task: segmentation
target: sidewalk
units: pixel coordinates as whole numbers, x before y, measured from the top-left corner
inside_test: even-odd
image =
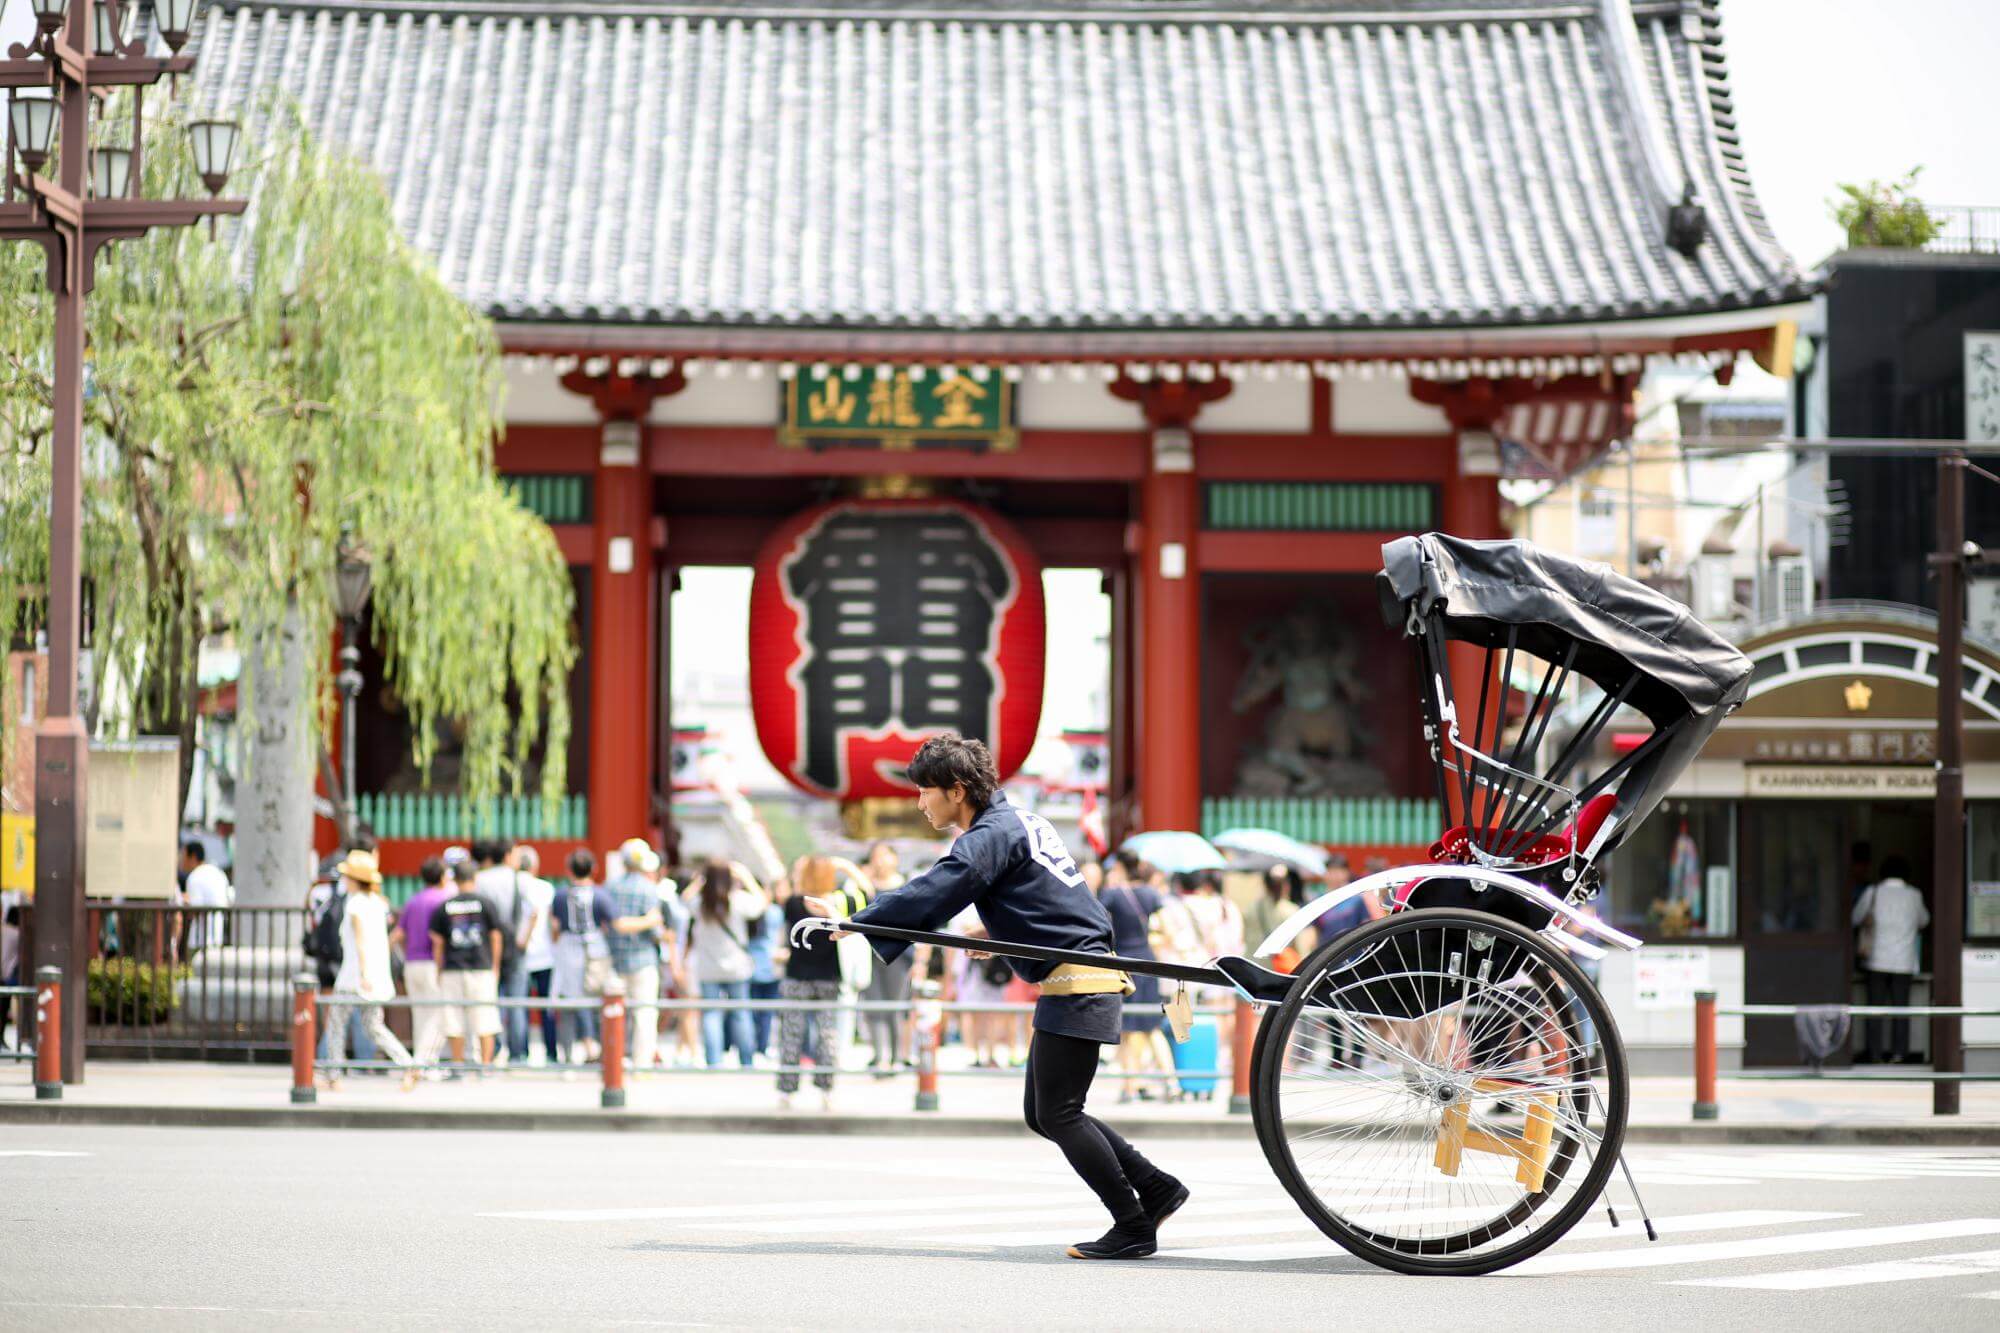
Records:
[[[823,1111],[809,1079],[789,1112],[777,1111],[772,1073],[663,1072],[628,1079],[628,1106],[620,1111],[601,1110],[597,1077],[579,1072],[573,1081],[535,1070],[423,1085],[406,1095],[394,1077],[347,1076],[339,1092],[320,1092],[317,1105],[291,1106],[289,1066],[92,1061],[85,1084],[66,1088],[61,1102],[36,1102],[26,1065],[0,1065],[0,1124],[38,1123],[521,1129],[868,1134],[1025,1134],[1020,1121],[1021,1076],[946,1069],[940,1077],[940,1110],[913,1112],[914,1077],[877,1080],[860,1070],[841,1073],[832,1112]],[[2000,1084],[1966,1085],[1959,1117],[1931,1117],[1929,1084],[1721,1080],[1719,1121],[1691,1120],[1692,1078],[1635,1078],[1629,1138],[1636,1143],[1850,1143],[2000,1146]],[[1229,1113],[1226,1082],[1209,1102],[1117,1104],[1115,1085],[1107,1080],[1092,1095],[1093,1112],[1154,1138],[1250,1137],[1251,1116]]]

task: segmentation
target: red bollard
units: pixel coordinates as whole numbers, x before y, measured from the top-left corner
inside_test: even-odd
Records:
[[[601,1046],[602,1075],[601,1108],[616,1109],[625,1107],[624,1067],[626,1040],[626,999],[621,988],[608,987],[603,995]]]
[[[35,1093],[37,1100],[61,1100],[63,1088],[61,1074],[61,969],[55,966],[42,966],[36,972],[36,1030]]]
[[[1695,1074],[1695,1100],[1691,1111],[1695,1120],[1714,1120],[1719,1118],[1719,1106],[1717,1096],[1717,1039],[1716,1035],[1717,1005],[1716,991],[1696,991],[1694,1060]]]
[[[290,1097],[292,1104],[308,1105],[316,1102],[315,1075],[314,1065],[318,1032],[317,999],[317,981],[312,975],[302,973],[295,976],[291,1034],[293,1081]]]
[[[1251,1055],[1257,1034],[1258,1016],[1255,1006],[1239,997],[1236,1007],[1234,1035],[1232,1049],[1232,1090],[1229,1106],[1230,1114],[1248,1114],[1251,1110]]]

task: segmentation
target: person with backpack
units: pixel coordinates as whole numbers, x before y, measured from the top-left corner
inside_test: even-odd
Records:
[[[556,1000],[601,997],[610,969],[609,951],[595,917],[595,906],[600,890],[596,882],[597,860],[586,848],[573,851],[567,861],[571,883],[556,893],[550,915],[552,967],[551,994]],[[566,1008],[557,1012],[555,1058],[558,1063],[570,1064],[579,1036],[584,1044],[584,1060],[598,1060],[599,1012]]]
[[[336,997],[388,1001],[396,996],[389,950],[390,909],[382,891],[382,877],[373,852],[351,851],[336,868],[342,892],[340,930],[341,961],[332,987]],[[347,1028],[354,1023],[370,1034],[373,1043],[397,1065],[405,1067],[404,1091],[414,1088],[417,1081],[410,1054],[388,1028],[382,1006],[335,1003],[330,1006],[327,1028],[328,1046],[337,1054],[345,1049]],[[329,1069],[324,1083],[329,1091],[338,1090],[340,1081]]]
[[[709,861],[687,893],[689,913],[685,965],[704,1000],[747,1000],[753,965],[748,938],[749,932],[760,927],[769,900],[748,870],[737,862]],[[753,1062],[754,1028],[745,1009],[703,1010],[701,1026],[703,1054],[708,1067],[722,1064],[725,1030],[744,1067]]]
[[[305,899],[306,927],[301,947],[317,978],[319,992],[322,997],[332,992],[343,959],[342,928],[345,911],[345,892],[337,870],[338,862],[355,851],[374,852],[365,840],[358,839],[346,845],[338,855],[324,861]],[[328,1021],[330,1006],[318,1009],[321,1027],[315,1055],[317,1061],[348,1057],[347,1049],[332,1050]],[[371,1032],[363,1025],[351,1026],[354,1060],[372,1063],[378,1054]]]

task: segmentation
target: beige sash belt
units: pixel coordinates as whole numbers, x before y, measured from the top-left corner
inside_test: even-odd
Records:
[[[1128,974],[1110,969],[1070,963],[1060,965],[1039,984],[1040,994],[1044,996],[1115,993],[1129,995],[1136,989]]]

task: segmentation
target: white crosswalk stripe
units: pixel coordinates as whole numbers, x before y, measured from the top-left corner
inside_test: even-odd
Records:
[[[933,1239],[947,1228],[1050,1221],[1090,1223],[1104,1220],[1104,1209],[1089,1197],[1072,1195],[1061,1203],[1029,1208],[1000,1210],[990,1208],[977,1211],[936,1215],[885,1215],[881,1217],[790,1220],[746,1223],[730,1228],[762,1234],[839,1233],[867,1231],[890,1231],[921,1227]],[[1268,1211],[1275,1206],[1270,1198],[1216,1200],[1202,1204],[1203,1215]],[[1288,1201],[1283,1201],[1298,1225],[1306,1225]],[[974,1238],[955,1238],[955,1243],[990,1243]]]
[[[2000,1249],[1853,1264],[1819,1269],[1798,1270],[1733,1277],[1681,1280],[1674,1285],[1798,1291],[1934,1278],[1984,1274],[2000,1271]]]
[[[979,1206],[999,1206],[1051,1202],[1068,1197],[1053,1194],[1039,1198],[1017,1191],[1001,1194],[859,1200],[836,1200],[596,1209],[531,1210],[479,1213],[478,1217],[514,1220],[572,1222],[607,1222],[766,1217],[795,1218],[805,1214],[834,1218],[849,1214],[905,1213]]]
[[[1773,1210],[1740,1210],[1653,1219],[1661,1235],[1691,1234],[1844,1219],[1855,1215],[1850,1213]],[[1330,1239],[1313,1242],[1274,1242],[1248,1245],[1180,1247],[1162,1250],[1162,1257],[1255,1262],[1273,1262],[1320,1257],[1341,1253]],[[1639,1224],[1635,1220],[1615,1229],[1604,1223],[1579,1224],[1568,1233],[1564,1241],[1643,1237]]]
[[[1972,1218],[1939,1222],[1800,1233],[1684,1245],[1659,1246],[1581,1253],[1545,1253],[1505,1271],[1507,1276],[1523,1276],[1621,1270],[1881,1246],[1973,1236],[2000,1234],[2000,1219]]]
[[[1695,1149],[1640,1151],[1633,1155],[1632,1166],[1641,1183],[1660,1185],[1744,1185],[1769,1180],[1859,1183],[1880,1180],[1938,1178],[2000,1178],[2000,1155],[1941,1152],[1903,1149],[1873,1150],[1808,1149],[1726,1153]]]

